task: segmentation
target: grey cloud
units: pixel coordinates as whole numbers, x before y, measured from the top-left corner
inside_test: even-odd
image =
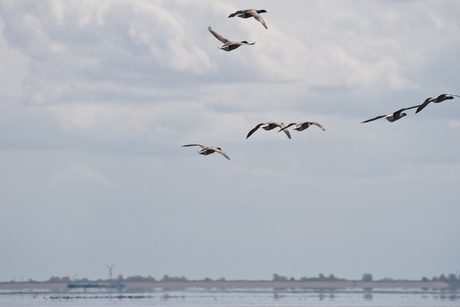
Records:
[[[421,275],[440,270],[436,275],[452,271],[458,261],[450,256],[434,261],[440,255],[458,255],[458,246],[446,243],[455,241],[458,230],[458,175],[460,98],[429,106],[421,112],[392,123],[382,120],[359,125],[365,119],[421,103],[426,98],[446,91],[460,94],[457,62],[459,22],[454,13],[459,5],[453,1],[392,1],[264,2],[268,31],[252,20],[226,18],[230,12],[246,7],[246,1],[122,1],[99,2],[33,1],[0,1],[1,30],[0,53],[3,59],[0,74],[0,188],[0,233],[16,232],[0,238],[5,251],[0,257],[4,279],[11,279],[24,269],[24,278],[48,279],[52,275],[104,278],[106,261],[116,261],[124,275],[184,275],[190,278],[214,277],[269,279],[274,269],[282,274],[311,276],[328,272],[349,278],[361,278],[364,268],[377,276],[420,279]],[[327,131],[311,128],[302,132],[294,131],[292,141],[275,131],[258,133],[246,140],[246,133],[258,123],[269,120],[288,122],[314,120],[324,125]],[[220,44],[206,29],[208,25],[229,38],[255,40],[256,44],[227,53],[216,49]],[[218,155],[202,156],[180,145],[197,142],[221,147],[232,158],[230,162]],[[61,242],[59,259],[52,256],[56,242]],[[67,229],[66,236],[56,229]]]

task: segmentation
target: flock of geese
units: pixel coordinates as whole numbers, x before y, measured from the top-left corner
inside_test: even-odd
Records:
[[[439,103],[446,100],[454,99],[454,96],[460,98],[460,95],[450,94],[441,94],[439,95],[427,98],[422,104],[401,109],[389,114],[382,115],[366,120],[360,123],[367,123],[382,118],[384,118],[390,122],[396,121],[407,115],[404,111],[417,108],[416,113],[420,112],[423,109],[430,103]],[[288,128],[295,125],[294,130],[303,131],[312,125],[316,125],[324,131],[326,130],[321,124],[311,121],[289,123],[287,126],[280,122],[270,121],[258,124],[248,132],[246,139],[250,137],[255,132],[260,128],[268,131],[276,128],[280,128],[279,132],[283,131],[290,140],[292,138]],[[211,34],[224,44],[217,48],[228,52],[234,50],[243,45],[254,45],[255,42],[250,43],[246,41],[235,42],[228,39],[214,31],[211,27],[207,27]],[[228,18],[235,17],[235,16],[246,19],[252,17],[258,21],[267,29],[269,29],[261,15],[259,14],[268,12],[263,9],[259,10],[253,9],[246,9],[244,10],[239,10],[229,15]],[[181,147],[200,146],[202,150],[198,150],[198,153],[204,155],[208,155],[215,152],[219,153],[229,160],[231,159],[228,156],[221,148],[200,144],[188,144]]]

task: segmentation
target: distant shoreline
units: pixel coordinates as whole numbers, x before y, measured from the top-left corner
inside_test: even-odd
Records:
[[[160,282],[122,282],[126,285],[126,289],[151,289],[160,288],[172,290],[190,288],[194,288],[241,289],[271,288],[278,289],[288,288],[305,289],[329,289],[362,288],[387,289],[391,288],[412,289],[420,289],[424,288],[431,289],[442,289],[449,288],[449,284],[444,282],[420,281],[376,281],[372,282],[352,281],[312,282],[292,281],[285,282],[273,281],[195,281],[173,282]],[[67,282],[17,282],[13,283],[0,283],[0,289],[8,289],[12,290],[27,289],[48,289],[52,290],[67,289]],[[113,283],[108,282],[89,282],[108,286]],[[74,283],[87,284],[88,282],[72,282]]]

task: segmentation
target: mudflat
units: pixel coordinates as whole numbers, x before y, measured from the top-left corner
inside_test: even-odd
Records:
[[[419,288],[438,289],[449,288],[448,284],[444,282],[402,281],[388,281],[382,282],[376,281],[372,282],[350,281],[320,282],[311,282],[291,281],[287,282],[271,281],[199,281],[173,282],[163,282],[124,282],[127,289],[148,289],[161,288],[174,290],[175,289],[198,288],[226,288],[230,289],[235,288],[249,289],[254,288],[274,288],[278,289],[287,288],[312,289],[324,289],[367,288],[400,288],[404,289]],[[0,289],[57,289],[67,289],[67,283],[63,282],[54,283],[46,282],[17,282],[15,283],[0,283]],[[88,284],[88,283],[108,286],[112,283],[106,282],[88,282],[80,284]]]

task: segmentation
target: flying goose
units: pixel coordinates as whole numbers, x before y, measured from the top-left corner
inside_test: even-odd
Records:
[[[296,125],[295,129],[293,130],[302,131],[306,129],[312,125],[315,125],[322,129],[324,132],[325,130],[325,128],[320,124],[316,122],[308,121],[304,121],[306,122],[301,122],[291,123],[285,127],[279,130],[278,132],[283,131],[291,126]]]
[[[220,47],[217,48],[226,51],[231,51],[238,48],[239,46],[244,45],[253,45],[256,43],[248,43],[247,41],[235,42],[231,41],[214,31],[213,31],[211,27],[208,27],[208,30],[219,40],[223,43],[225,44]]]
[[[240,17],[241,18],[248,18],[253,17],[258,21],[267,29],[269,29],[268,28],[264,20],[259,14],[262,13],[267,13],[267,11],[263,9],[261,10],[250,9],[246,9],[244,10],[239,10],[234,13],[231,14],[227,17],[230,18],[236,16]]]
[[[455,99],[454,98],[453,96],[459,97],[460,99],[460,96],[453,94],[441,94],[436,96],[427,98],[424,102],[424,103],[419,106],[415,113],[417,113],[421,111],[424,108],[431,102],[435,103],[439,103],[445,100]]]
[[[402,113],[403,111],[419,107],[418,104],[417,106],[407,107],[409,108],[404,108],[389,114],[385,115],[378,116],[374,118],[362,122],[360,123],[365,123],[376,120],[377,119],[384,118],[388,120],[389,122],[393,122],[407,115],[406,113]]]
[[[217,147],[217,148],[210,146],[199,144],[186,144],[188,145],[184,145],[181,147],[199,146],[203,149],[196,151],[200,154],[205,155],[213,154],[211,153],[217,152],[219,153],[229,160],[231,159],[223,152],[221,148]]]
[[[255,131],[261,127],[262,128],[268,131],[273,129],[277,127],[281,128],[285,128],[285,127],[284,123],[280,123],[272,121],[267,122],[261,123],[255,126],[248,134],[246,138],[246,139],[250,137]],[[291,136],[289,131],[287,130],[283,130],[286,134],[289,139],[291,139]]]

